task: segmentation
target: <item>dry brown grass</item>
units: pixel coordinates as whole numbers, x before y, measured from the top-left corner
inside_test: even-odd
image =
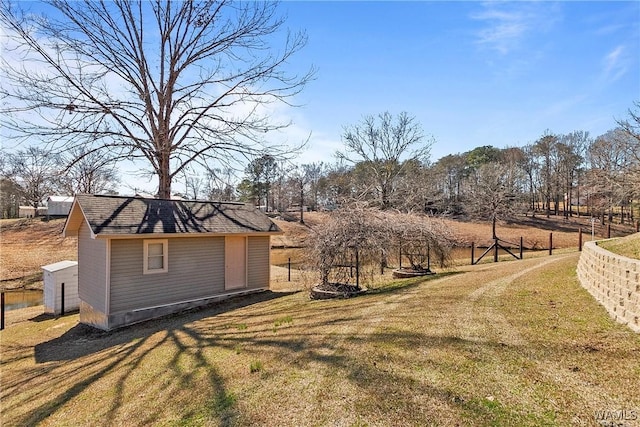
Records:
[[[520,237],[523,237],[525,248],[534,249],[549,249],[549,234],[553,232],[553,246],[558,249],[571,248],[578,248],[578,229],[583,229],[583,241],[589,240],[591,236],[591,225],[589,217],[573,217],[566,219],[562,216],[546,218],[545,216],[538,216],[534,217],[517,217],[513,221],[500,223],[497,230],[498,237],[515,245],[519,244]],[[305,214],[305,224],[275,219],[275,221],[286,233],[273,239],[274,246],[295,247],[304,246],[307,237],[314,227],[321,227],[328,213],[310,212]],[[473,242],[478,247],[491,245],[491,223],[480,221],[445,219],[445,223],[452,229],[462,245],[469,246]],[[631,225],[611,224],[611,237],[624,236],[633,233],[634,229]],[[608,226],[597,223],[594,230],[596,239],[606,238]]]
[[[595,410],[640,410],[640,336],[613,321],[577,282],[575,275],[577,253],[466,267],[424,280],[392,281],[364,296],[348,300],[310,301],[306,293],[264,293],[106,333],[79,326],[77,314],[56,319],[39,316],[2,331],[2,426],[159,425],[265,426],[352,425],[469,425],[535,426],[544,425],[596,425]]]
[[[0,288],[9,289],[22,287],[42,289],[42,274],[41,267],[48,264],[64,260],[77,260],[77,238],[63,238],[61,233],[64,225],[65,219],[58,219],[47,221],[38,218],[36,219],[6,219],[0,220]]]

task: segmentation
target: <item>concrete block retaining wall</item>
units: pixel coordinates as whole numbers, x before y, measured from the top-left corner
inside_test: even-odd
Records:
[[[605,307],[614,320],[628,326],[634,331],[640,333],[640,261],[612,253],[598,246],[597,242],[591,241],[584,244],[578,265],[577,272],[578,278],[582,286],[599,302]]]

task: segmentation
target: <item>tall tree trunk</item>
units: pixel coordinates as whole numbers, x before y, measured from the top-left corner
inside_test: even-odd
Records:
[[[162,153],[158,157],[158,175],[159,185],[157,197],[161,199],[171,199],[171,177],[169,161],[169,157],[168,153]]]

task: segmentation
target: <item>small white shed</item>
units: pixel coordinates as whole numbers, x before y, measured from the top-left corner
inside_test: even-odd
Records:
[[[43,266],[44,298],[45,313],[57,315],[72,311],[78,311],[80,303],[78,293],[78,261],[62,261],[49,265]],[[63,285],[64,287],[64,302],[63,299]]]

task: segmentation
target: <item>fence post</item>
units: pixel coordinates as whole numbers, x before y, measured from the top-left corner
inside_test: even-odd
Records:
[[[471,242],[471,265],[473,265],[475,264],[474,249],[475,247],[474,242]]]
[[[350,261],[351,259],[349,268],[350,270],[350,278],[353,278],[353,271],[354,265],[353,254],[351,254],[350,259]]]
[[[356,266],[355,264],[356,272],[356,287],[359,288],[359,252],[356,246],[355,258],[356,260]]]
[[[636,220],[635,227],[635,232],[640,232],[640,220]]]
[[[552,255],[553,243],[553,234],[554,233],[550,232],[549,237],[549,255]]]
[[[521,261],[523,258],[523,238],[521,235],[520,240],[520,253],[519,253]]]
[[[288,280],[290,283],[291,279],[291,258],[288,258]]]
[[[582,251],[582,238],[583,240],[582,233],[582,228],[579,228],[579,251]]]
[[[0,330],[4,330],[5,326],[5,291],[1,292],[0,301],[0,307],[1,305],[0,312]]]
[[[610,239],[611,237],[611,224],[608,224],[607,227],[607,239]]]
[[[64,308],[65,292],[65,284],[63,281],[61,284],[61,316],[64,316],[65,312]]]

